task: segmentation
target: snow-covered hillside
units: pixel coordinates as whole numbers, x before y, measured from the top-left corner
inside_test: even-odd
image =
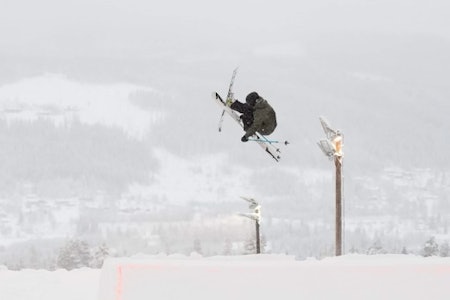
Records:
[[[120,253],[171,251],[190,253],[194,240],[202,240],[204,255],[222,254],[224,241],[242,243],[243,232],[250,228],[230,216],[247,211],[239,196],[252,196],[263,204],[263,233],[268,240],[268,248],[275,252],[296,254],[300,257],[315,255],[320,257],[332,252],[333,197],[332,170],[314,143],[295,138],[292,145],[285,149],[281,163],[275,165],[256,145],[240,143],[237,125],[225,121],[225,132],[219,135],[215,128],[206,130],[204,124],[198,124],[194,114],[180,114],[180,110],[196,108],[198,103],[173,99],[171,95],[146,86],[127,83],[103,84],[82,82],[63,75],[45,74],[0,85],[0,118],[4,123],[2,135],[5,141],[1,151],[3,184],[0,213],[3,246],[35,240],[21,249],[43,244],[40,238],[58,240],[55,247],[60,247],[62,239],[76,236],[93,240],[93,246],[105,239]],[[354,155],[358,155],[354,137],[348,142],[348,157],[345,161],[346,249],[364,253],[374,245],[399,254],[404,248],[419,255],[425,242],[433,235],[441,245],[446,245],[448,238],[446,195],[448,188],[448,173],[429,169],[404,170],[398,167],[390,167],[375,173],[360,175],[355,165]],[[37,251],[8,249],[2,256],[14,269],[31,262]],[[125,244],[118,239],[122,231],[151,237],[155,242],[150,246],[138,246],[137,237]],[[295,157],[313,151],[323,164],[312,167],[299,164]],[[189,134],[168,136],[173,128],[186,129]],[[197,229],[201,223],[213,224],[209,231]],[[228,225],[229,235],[217,237],[212,232],[223,232]],[[281,125],[292,117],[285,112],[280,119]],[[221,113],[210,103],[211,116]],[[298,248],[297,244],[313,246]],[[21,260],[17,254],[28,257]],[[216,119],[208,123],[216,125]]]
[[[64,124],[68,125],[75,119],[87,124],[97,124],[116,127],[120,128],[132,136],[141,139],[147,135],[152,125],[163,120],[167,114],[155,105],[152,110],[146,110],[139,106],[136,100],[145,96],[149,105],[157,103],[161,96],[161,93],[151,88],[126,83],[106,84],[91,84],[74,81],[61,74],[44,74],[44,75],[28,78],[0,86],[0,112],[2,117],[9,121],[16,120],[34,121],[38,119],[48,119],[59,125]]]

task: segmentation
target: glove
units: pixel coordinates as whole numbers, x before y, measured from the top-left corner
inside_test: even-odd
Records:
[[[228,98],[226,101],[226,103],[225,103],[227,107],[231,107],[233,103],[234,102],[232,98]]]
[[[241,139],[242,142],[247,142],[248,141],[248,137],[244,135]]]

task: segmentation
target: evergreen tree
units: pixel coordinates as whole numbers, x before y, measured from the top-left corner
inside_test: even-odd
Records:
[[[423,257],[436,256],[439,254],[439,246],[435,240],[435,237],[431,237],[427,242],[426,240],[422,253]]]
[[[201,242],[198,238],[194,240],[194,251],[199,254],[203,254],[202,251]]]
[[[367,254],[370,255],[382,254],[386,254],[387,252],[383,247],[380,240],[378,239],[376,240],[375,240],[371,247],[367,250]]]
[[[353,244],[349,251],[350,254],[354,254],[358,253],[358,251],[355,247]]]
[[[257,250],[257,245],[256,237],[254,236],[250,236],[244,243],[244,254],[256,254]],[[260,240],[260,253],[265,253],[265,249],[267,246],[267,241],[265,235],[261,235]]]
[[[94,251],[93,255],[92,260],[90,263],[90,266],[94,268],[101,268],[103,265],[104,260],[109,256],[109,248],[104,244],[100,245],[102,246],[97,247]]]
[[[256,239],[252,237],[246,240],[244,246],[244,254],[256,254]]]
[[[231,255],[232,253],[232,244],[230,240],[228,239],[226,239],[224,244],[223,255]]]
[[[69,240],[60,250],[57,260],[57,267],[62,268],[69,270],[76,269],[74,268],[88,267],[91,260],[91,256],[90,253],[89,248],[86,242],[77,240]]]
[[[443,243],[440,247],[439,255],[442,257],[449,257],[450,255],[450,248],[448,242],[444,242],[446,243]]]

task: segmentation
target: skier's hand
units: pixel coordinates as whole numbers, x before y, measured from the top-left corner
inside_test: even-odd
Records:
[[[244,135],[241,139],[242,142],[247,142],[248,141],[248,137]]]

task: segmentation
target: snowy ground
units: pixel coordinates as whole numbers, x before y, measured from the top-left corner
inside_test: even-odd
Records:
[[[10,271],[0,269],[0,299],[5,300],[54,300],[58,299],[71,300],[90,300],[97,299],[99,284],[99,280],[100,270],[86,269],[72,270],[71,271],[61,270],[54,271],[34,270]]]
[[[65,299],[102,300],[175,299],[217,300],[222,299],[358,299],[396,299],[418,300],[427,299],[439,300],[450,299],[450,258],[429,258],[401,255],[377,255],[373,256],[353,255],[319,260],[295,261],[291,256],[261,255],[259,256],[236,256],[205,258],[198,257],[166,256],[140,257],[108,260],[102,271],[86,269],[75,270],[70,272],[60,270],[53,272],[38,270],[24,270],[19,272],[0,270],[0,299],[17,300],[32,300],[36,299],[55,300]]]

